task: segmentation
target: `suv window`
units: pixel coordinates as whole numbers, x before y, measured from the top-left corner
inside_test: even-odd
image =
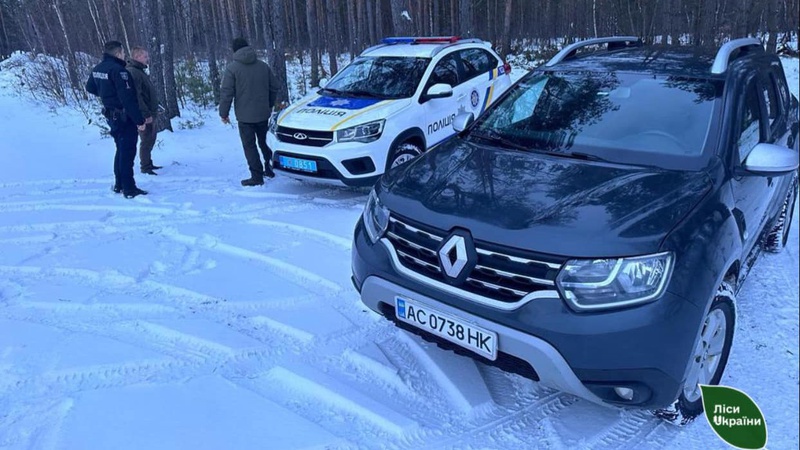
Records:
[[[452,54],[448,55],[438,62],[434,68],[427,86],[429,87],[441,83],[447,84],[455,88],[461,81],[459,75],[458,62],[456,54]]]
[[[719,84],[710,81],[679,77],[654,78],[648,75],[629,73],[547,72],[528,75],[516,85],[504,99],[480,118],[474,129],[477,133],[497,135],[534,151],[539,150],[565,152],[574,147],[581,152],[620,162],[653,164],[652,154],[666,155],[673,161],[682,156],[702,156],[709,130],[715,102],[722,94]]]
[[[467,80],[471,79],[488,72],[497,67],[498,63],[497,59],[488,52],[481,49],[471,48],[473,49],[466,49],[459,52],[460,56],[465,68],[465,74],[464,79]]]
[[[739,122],[739,136],[738,141],[739,161],[743,162],[755,145],[764,140],[762,121],[761,105],[759,99],[759,95],[764,93],[759,91],[755,77],[748,84],[746,90],[741,114]]]
[[[785,109],[789,102],[788,89],[784,82],[779,81],[784,77],[773,70],[769,72],[767,86],[769,105],[769,114],[772,140],[778,139],[785,130],[778,129],[783,121],[777,119],[783,119],[789,113]]]
[[[768,81],[764,88],[764,99],[767,109],[769,121],[769,125],[772,126],[777,118],[778,119],[780,112],[780,102],[777,93],[774,76],[771,72],[768,77]]]

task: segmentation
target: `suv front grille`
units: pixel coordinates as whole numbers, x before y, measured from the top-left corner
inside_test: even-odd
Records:
[[[280,141],[293,144],[314,147],[322,147],[333,141],[333,132],[327,131],[305,130],[278,126],[276,130],[276,136]],[[301,139],[294,136],[303,134],[307,138]]]
[[[518,250],[501,248],[497,246],[476,241],[475,245],[478,256],[478,261],[463,283],[458,288],[485,298],[506,303],[515,303],[534,292],[555,290],[555,279],[563,262],[548,261],[521,255]],[[440,267],[437,249],[448,234],[407,220],[391,216],[386,237],[394,249],[402,266],[407,269],[430,279],[443,283],[449,283]]]

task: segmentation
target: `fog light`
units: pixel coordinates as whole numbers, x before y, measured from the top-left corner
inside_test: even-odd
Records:
[[[624,400],[628,401],[632,400],[634,395],[634,391],[632,389],[623,387],[615,387],[614,390],[616,394]]]

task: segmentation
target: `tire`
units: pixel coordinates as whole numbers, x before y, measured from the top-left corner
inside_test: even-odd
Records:
[[[420,155],[423,153],[423,149],[418,146],[418,145],[411,142],[404,142],[397,145],[389,152],[389,157],[387,160],[386,171],[403,164]]]
[[[764,250],[773,253],[777,253],[781,252],[788,242],[789,233],[793,219],[795,202],[797,197],[798,187],[798,180],[796,176],[792,183],[778,218],[770,231],[765,237],[763,245]]]
[[[669,407],[653,412],[656,416],[666,421],[680,426],[688,424],[703,412],[703,404],[699,384],[712,385],[717,385],[721,379],[728,361],[733,339],[735,324],[735,296],[733,288],[729,283],[723,282],[717,292],[703,323],[698,342],[692,353],[691,365],[688,376],[677,400]]]

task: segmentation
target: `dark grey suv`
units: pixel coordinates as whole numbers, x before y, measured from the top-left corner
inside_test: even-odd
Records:
[[[779,58],[766,53],[757,39],[738,39],[711,51],[695,48],[644,46],[635,36],[594,39],[569,46],[543,66],[526,75],[473,123],[469,114],[456,117],[458,136],[386,175],[377,184],[356,227],[352,255],[353,281],[365,305],[406,329],[457,352],[598,403],[657,409],[667,419],[685,422],[703,411],[698,384],[718,384],[727,362],[736,321],[735,296],[761,250],[778,251],[785,245],[797,194],[798,140],[798,101],[789,93]]]

